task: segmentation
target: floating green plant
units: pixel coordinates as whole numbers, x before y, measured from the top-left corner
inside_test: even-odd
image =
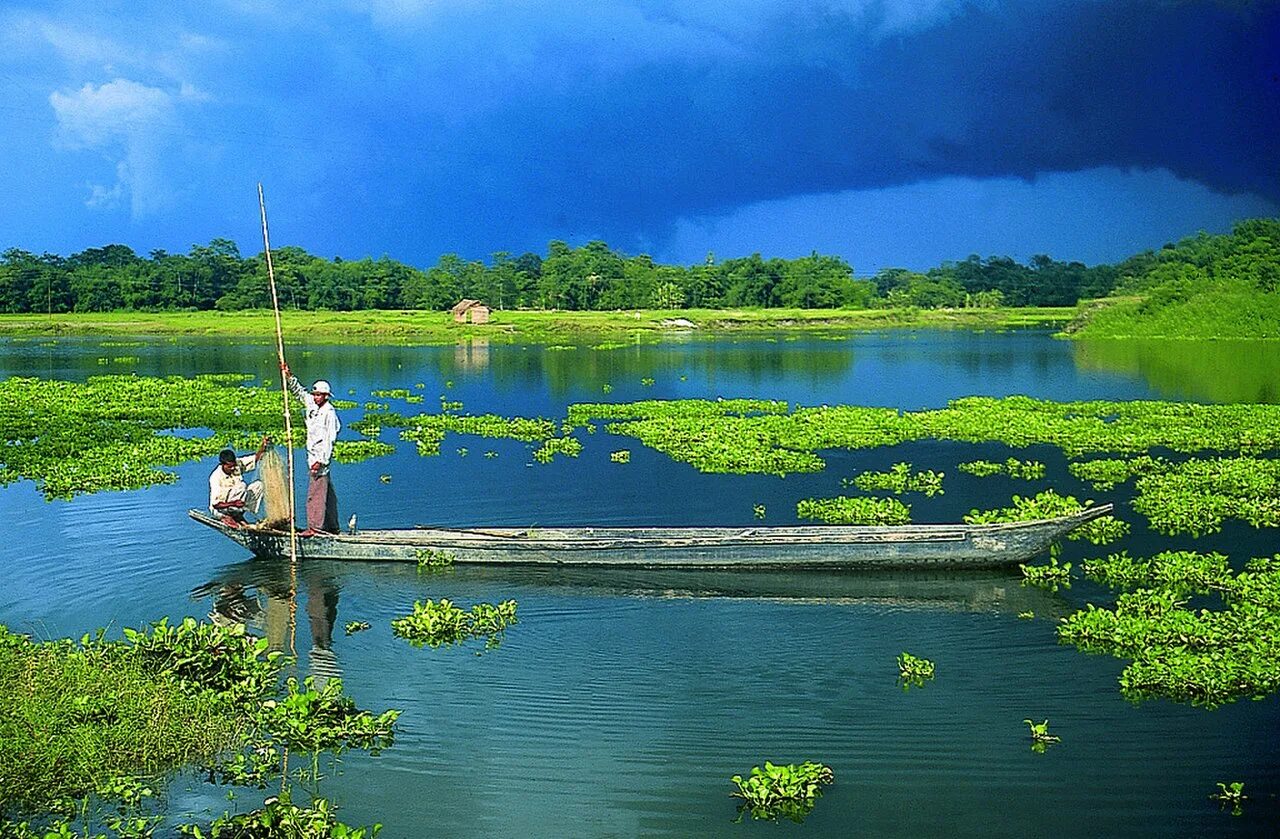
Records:
[[[333,459],[340,463],[353,463],[394,453],[395,449],[393,445],[378,440],[339,440],[334,443],[333,452]]]
[[[910,507],[894,498],[880,498],[838,496],[834,498],[815,499],[803,499],[797,503],[797,515],[801,518],[814,519],[830,524],[873,525],[894,525],[910,523]]]
[[[761,520],[765,519],[766,515],[766,505],[757,503],[753,505],[753,514],[756,519]]]
[[[1031,749],[1038,753],[1043,753],[1048,745],[1060,742],[1061,738],[1048,732],[1048,720],[1037,723],[1030,719],[1024,719],[1024,723],[1029,726],[1032,742]]]
[[[435,570],[452,567],[456,558],[452,552],[446,550],[424,549],[416,549],[415,554],[417,567],[420,572],[426,570]]]
[[[602,392],[607,395],[613,391],[613,386],[607,382],[602,385]]]
[[[1249,798],[1243,792],[1244,786],[1243,782],[1236,781],[1231,783],[1217,782],[1218,791],[1209,795],[1210,799],[1218,802],[1221,810],[1230,806],[1232,816],[1238,816],[1243,814],[1243,802]]]
[[[458,447],[456,450],[457,455],[460,457],[465,457],[468,453],[468,449],[465,447]]]
[[[851,480],[842,478],[842,485],[847,487],[852,485],[865,491],[886,490],[899,494],[910,492],[918,492],[930,497],[943,493],[942,483],[944,473],[927,470],[913,473],[911,463],[895,463],[888,472],[863,472]]]
[[[1011,457],[1003,462],[980,460],[959,463],[957,467],[960,471],[979,477],[987,477],[999,474],[1005,474],[1012,478],[1026,480],[1036,480],[1045,477],[1046,471],[1045,464],[1039,461],[1029,460],[1021,460]]]
[[[935,665],[931,660],[914,656],[904,651],[898,656],[897,661],[899,672],[899,678],[904,689],[911,687],[922,687],[926,681],[934,679],[935,673]]]
[[[822,794],[821,787],[834,782],[834,774],[829,766],[809,761],[799,764],[776,765],[766,760],[763,768],[755,765],[747,778],[735,774],[730,780],[738,787],[731,796],[744,799],[739,814],[739,819],[748,811],[754,819],[775,820],[780,816],[801,824]]]
[[[367,621],[350,621],[345,624],[345,634],[349,636],[359,632],[368,630],[372,627]]]
[[[643,377],[640,382],[642,386],[646,386],[646,387],[654,385],[655,381],[652,377]]]
[[[488,459],[496,458],[499,456],[497,450],[486,450],[484,453],[484,457]]]
[[[576,457],[581,453],[582,445],[575,437],[554,437],[544,440],[541,446],[533,452],[533,459],[541,463],[549,463],[557,455]]]
[[[416,646],[436,647],[460,643],[472,637],[487,636],[487,646],[495,646],[507,627],[517,622],[516,614],[517,604],[514,600],[504,601],[496,605],[483,603],[475,604],[470,611],[465,611],[443,597],[438,602],[429,599],[424,602],[415,601],[411,615],[391,621],[393,633]]]
[[[1205,594],[1212,590],[1225,591],[1230,588],[1233,577],[1226,555],[1215,553],[1204,554],[1192,551],[1165,551],[1146,559],[1134,559],[1123,551],[1101,559],[1090,559],[1083,562],[1083,571],[1088,578],[1113,588],[1129,589],[1144,588],[1160,588],[1184,594],[1194,593]]]
[[[1017,613],[1017,618],[1019,619],[1026,620],[1035,619],[1035,612],[1029,610],[1027,611],[1022,611]]]
[[[1188,575],[1181,572],[1165,577],[1156,572],[1146,578],[1154,586],[1119,595],[1113,609],[1090,605],[1064,619],[1058,628],[1059,639],[1084,651],[1132,659],[1119,678],[1122,694],[1135,701],[1160,697],[1211,707],[1245,696],[1261,698],[1280,689],[1280,558],[1250,560],[1242,571],[1229,579],[1214,571],[1215,561],[1186,561],[1185,568],[1208,568],[1214,577],[1204,581],[1223,599],[1226,609],[1187,609],[1183,593]]]
[[[1219,531],[1225,519],[1238,519],[1257,527],[1280,527],[1280,460],[1243,457],[1235,458],[1192,459],[1143,474],[1135,483],[1134,510],[1147,516],[1153,530],[1168,535],[1187,533],[1198,536]]]
[[[1169,468],[1170,464],[1166,459],[1143,455],[1138,457],[1123,459],[1108,458],[1074,462],[1068,465],[1068,471],[1074,476],[1091,483],[1096,490],[1108,491],[1118,484],[1123,483],[1136,476],[1147,474]]]
[[[619,450],[617,451],[611,452],[610,457],[611,462],[618,463],[629,463],[631,458],[631,454],[630,450]]]
[[[419,454],[425,456],[439,455],[441,444],[448,433],[467,434],[489,438],[508,438],[531,442],[538,442],[554,436],[556,432],[556,425],[548,419],[506,418],[490,414],[480,415],[423,414],[403,420],[407,426],[401,432],[401,438],[415,443]]]
[[[196,839],[289,839],[374,839],[381,831],[381,824],[357,828],[346,825],[337,819],[335,806],[325,798],[314,798],[306,808],[292,803],[287,795],[265,799],[262,807],[247,813],[223,815],[212,822],[206,831],[194,824],[179,825],[179,835]]]
[[[1056,591],[1061,587],[1070,588],[1071,584],[1070,570],[1072,566],[1070,562],[1059,564],[1055,558],[1051,557],[1047,565],[1033,565],[1021,564],[1019,567],[1023,575],[1024,584],[1031,585]]]

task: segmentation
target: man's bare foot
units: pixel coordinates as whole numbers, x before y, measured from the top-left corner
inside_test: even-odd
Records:
[[[317,531],[311,528],[307,528],[298,532],[297,536],[301,537],[311,537],[317,535]]]

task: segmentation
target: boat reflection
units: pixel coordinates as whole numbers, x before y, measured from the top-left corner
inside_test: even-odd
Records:
[[[834,571],[761,571],[669,569],[615,569],[584,567],[535,567],[461,565],[423,575],[412,564],[310,560],[299,564],[299,589],[305,593],[314,649],[329,652],[333,625],[336,620],[339,587],[344,584],[392,592],[403,598],[417,596],[425,586],[465,599],[468,591],[483,592],[484,597],[520,596],[514,589],[540,590],[572,595],[671,598],[746,598],[832,605],[860,605],[909,610],[933,610],[1014,615],[1030,612],[1043,619],[1068,615],[1076,608],[1059,594],[1024,584],[1017,571],[983,570],[838,572]],[[235,610],[239,601],[235,587],[252,588],[266,600],[265,610],[288,608],[288,562],[252,558],[229,568],[222,579],[214,607]],[[266,630],[270,638],[283,637],[268,619]]]
[[[217,578],[192,590],[191,597],[196,600],[211,598],[209,620],[220,625],[241,624],[267,638],[270,650],[292,654],[290,632],[291,602],[296,602],[292,591],[289,563],[253,561],[229,566]],[[333,650],[333,629],[337,616],[339,586],[329,571],[315,563],[300,563],[297,576],[298,593],[302,595],[307,625],[310,632],[310,645],[306,652],[306,674],[314,677],[316,686],[321,687],[331,678],[341,677],[342,671]]]

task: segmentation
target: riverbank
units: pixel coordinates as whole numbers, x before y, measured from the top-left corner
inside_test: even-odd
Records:
[[[419,344],[451,344],[479,338],[508,342],[549,342],[575,338],[657,340],[666,335],[781,331],[814,333],[901,328],[996,329],[1063,326],[1076,314],[1073,308],[1028,308],[930,310],[904,309],[832,310],[811,309],[659,310],[592,312],[501,310],[493,312],[489,324],[455,324],[448,312],[405,310],[370,310],[347,312],[289,310],[281,313],[287,336],[319,342],[342,343],[372,340]],[[262,336],[274,333],[274,320],[270,310],[243,311],[70,313],[49,315],[0,315],[0,337],[115,336]]]

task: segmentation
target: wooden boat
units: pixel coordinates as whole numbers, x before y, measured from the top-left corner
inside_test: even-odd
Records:
[[[299,558],[374,561],[416,561],[441,552],[457,564],[583,566],[626,568],[697,568],[701,569],[995,567],[1026,561],[1075,528],[1112,511],[1108,503],[1059,518],[999,524],[929,524],[889,526],[675,527],[615,527],[463,528],[423,527],[399,530],[370,530],[344,534],[324,534],[296,540]],[[190,510],[189,517],[216,530],[261,557],[289,556],[289,534],[271,530],[227,527],[201,510]]]

